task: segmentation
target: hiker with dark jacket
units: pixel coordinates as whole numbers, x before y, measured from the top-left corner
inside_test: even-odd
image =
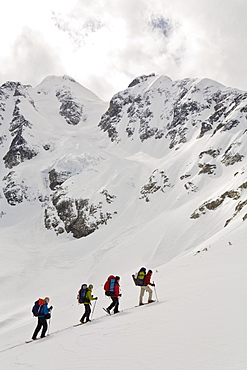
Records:
[[[82,303],[84,303],[85,311],[83,315],[80,320],[81,323],[84,323],[84,319],[85,320],[86,320],[85,322],[90,322],[91,320],[89,319],[91,312],[91,302],[92,300],[96,300],[99,298],[97,297],[93,297],[92,293],[93,287],[93,286],[94,285],[90,284],[87,289],[87,291],[85,297],[85,302]],[[79,293],[78,296],[79,297]],[[79,298],[78,299],[79,302]]]
[[[44,303],[41,307],[38,316],[38,322],[32,337],[33,340],[36,340],[38,334],[42,327],[41,338],[45,337],[48,325],[47,324],[47,319],[50,319],[51,315],[50,316],[50,312],[53,308],[52,306],[48,308],[48,304],[50,300],[47,296],[44,300]]]
[[[113,309],[114,314],[119,313],[119,297],[121,297],[120,290],[120,284],[119,286],[120,277],[118,276],[115,277],[114,290],[114,294],[109,297],[112,299],[112,302],[109,307],[105,308],[109,315],[111,313],[109,312]]]
[[[149,285],[154,286],[156,285],[153,283],[151,283],[152,270],[149,270],[147,274],[145,273],[146,269],[144,268],[143,268],[139,271],[138,276],[141,281],[142,279],[142,285],[140,285],[140,290],[139,305],[143,305],[143,298],[145,291],[147,291],[149,295],[148,298],[148,303],[151,303],[155,301],[153,299],[152,301],[152,296],[153,292]]]

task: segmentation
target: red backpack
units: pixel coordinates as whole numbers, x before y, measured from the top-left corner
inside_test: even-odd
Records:
[[[105,295],[109,296],[113,296],[115,293],[115,276],[111,275],[110,275],[104,285]]]

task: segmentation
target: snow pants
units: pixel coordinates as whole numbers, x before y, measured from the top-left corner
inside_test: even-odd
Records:
[[[38,323],[32,337],[33,340],[35,340],[38,334],[42,327],[41,338],[46,336],[45,335],[47,330],[48,324],[47,326],[47,321],[45,317],[38,317]]]
[[[143,303],[143,297],[146,290],[149,294],[148,301],[151,300],[152,300],[152,293],[153,293],[152,289],[148,286],[141,286],[140,289],[140,291],[139,304]]]
[[[113,308],[114,308],[114,313],[118,313],[119,311],[119,298],[117,297],[111,297],[112,301],[111,305],[107,308],[110,310]]]
[[[84,316],[82,316],[80,321],[83,322],[84,322],[84,319],[86,319],[86,322],[90,320],[89,319],[91,312],[91,306],[88,302],[88,304],[84,304],[85,310],[84,314],[82,315]]]

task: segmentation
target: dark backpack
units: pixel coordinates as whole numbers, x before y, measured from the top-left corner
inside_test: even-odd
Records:
[[[115,288],[116,280],[115,276],[111,275],[110,275],[104,285],[105,295],[109,296],[113,296],[115,293]]]
[[[140,286],[145,285],[144,283],[146,275],[146,270],[145,268],[141,268],[138,273],[137,276],[136,281],[136,285]]]
[[[81,288],[78,293],[79,293],[79,303],[89,303],[90,301],[87,297],[86,299],[86,295],[88,291],[87,285],[85,284],[84,283],[81,287]]]
[[[32,312],[35,317],[40,316],[38,315],[42,314],[44,302],[44,299],[40,299],[39,297],[39,301],[38,299],[34,304],[33,309],[32,307]]]

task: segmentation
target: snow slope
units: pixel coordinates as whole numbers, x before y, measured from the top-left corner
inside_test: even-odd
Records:
[[[138,302],[139,288],[133,285],[130,275],[134,269],[121,276],[122,299],[120,304],[123,312],[111,317],[107,316],[100,307],[108,305],[108,299],[103,296],[102,286],[104,273],[104,268],[97,270],[97,278],[87,280],[95,283],[95,294],[99,297],[94,314],[94,321],[83,326],[72,327],[80,317],[83,309],[75,303],[76,290],[89,274],[83,263],[83,259],[78,257],[76,251],[65,253],[64,249],[60,255],[67,259],[63,266],[49,258],[46,263],[43,278],[44,282],[38,288],[33,281],[27,281],[26,290],[22,289],[22,298],[19,302],[17,312],[11,312],[9,301],[5,311],[6,321],[1,326],[1,360],[2,368],[10,369],[27,368],[62,370],[83,368],[90,369],[123,369],[127,366],[133,369],[213,369],[246,369],[247,364],[246,343],[246,294],[245,290],[246,268],[245,230],[237,231],[233,229],[231,235],[231,246],[227,237],[222,235],[219,241],[210,241],[187,253],[178,256],[168,263],[155,268],[154,275],[159,302],[137,308],[133,308]],[[36,319],[31,318],[30,310],[30,300],[36,298],[34,291],[50,295],[54,306],[50,330],[52,335],[46,339],[28,344],[23,341],[29,339],[35,326]],[[118,272],[124,262],[120,260],[117,267],[113,272]],[[11,291],[15,285],[5,282]],[[93,260],[93,255],[89,254],[86,261]]]

